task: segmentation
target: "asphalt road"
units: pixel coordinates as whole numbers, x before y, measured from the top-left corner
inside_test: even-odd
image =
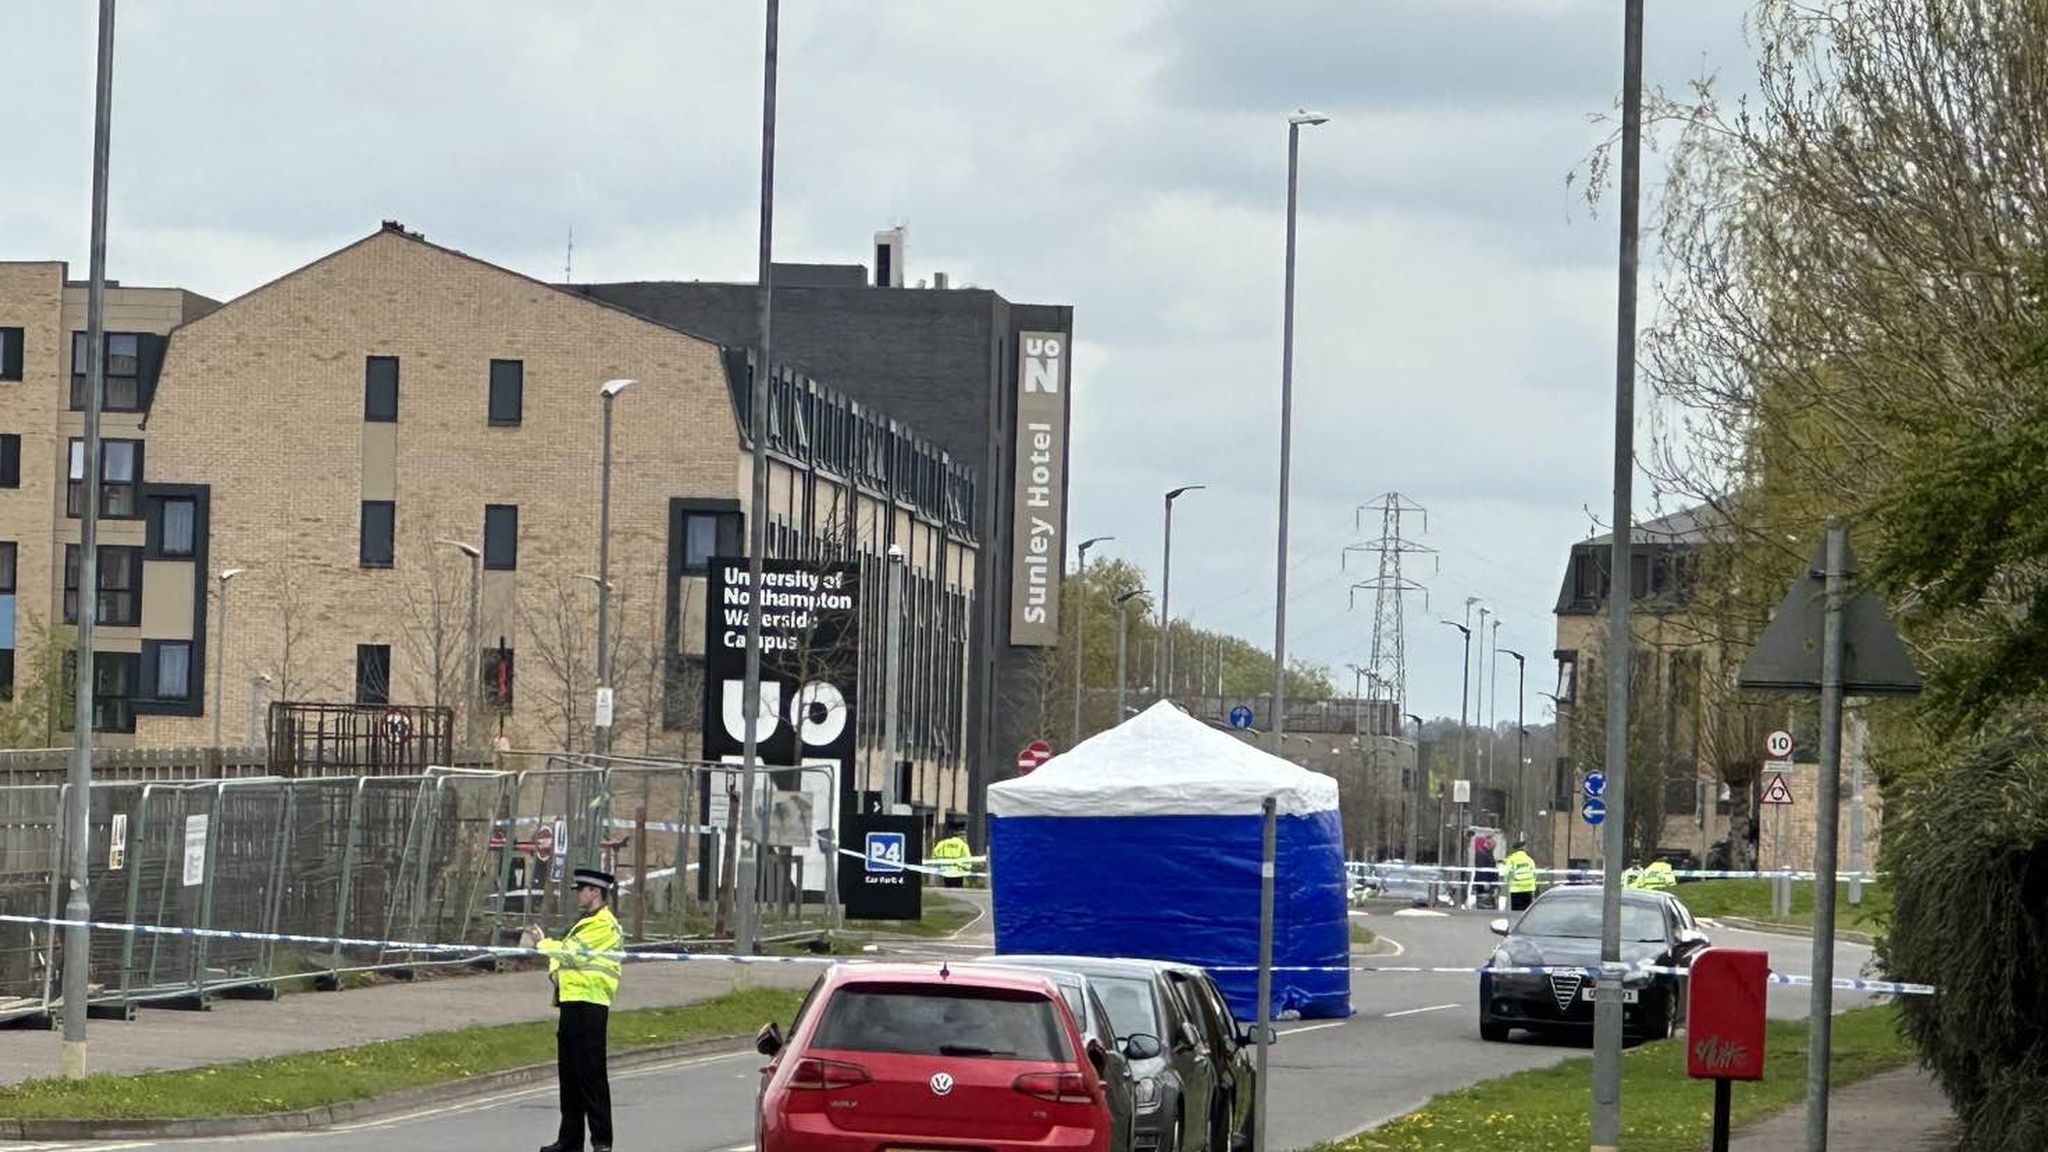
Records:
[[[1518,1039],[1504,1044],[1487,1044],[1477,1037],[1476,976],[1359,972],[1353,978],[1355,1016],[1347,1020],[1283,1024],[1281,1042],[1270,1052],[1269,1138],[1275,1148],[1292,1149],[1349,1134],[1409,1111],[1437,1093],[1517,1070],[1551,1064],[1588,1051],[1588,1045]],[[275,1146],[282,1152],[378,1152],[401,1147],[483,1152],[536,1149],[552,1140],[556,1121],[554,1087],[547,1085],[318,1132],[193,1141],[49,1145],[79,1152],[150,1148],[195,1152]],[[680,1152],[743,1152],[751,1148],[753,1099],[760,1059],[750,1051],[734,1051],[632,1070],[612,1079],[618,1148]],[[1379,915],[1368,918],[1375,931],[1401,945],[1402,955],[1363,960],[1363,964],[1434,966],[1482,964],[1493,944],[1485,914]],[[1807,972],[1811,945],[1804,939],[1719,929],[1712,932],[1716,944],[1766,949],[1778,971]],[[1769,1008],[1774,1017],[1804,1017],[1809,989],[1773,986]],[[1837,974],[1856,975],[1869,960],[1869,948],[1844,943],[1837,951]],[[969,937],[952,946],[920,943],[913,950],[928,955],[985,950],[986,941]],[[1841,1008],[1869,1001],[1869,997],[1841,994]],[[0,1144],[4,1152],[27,1152],[38,1145]]]

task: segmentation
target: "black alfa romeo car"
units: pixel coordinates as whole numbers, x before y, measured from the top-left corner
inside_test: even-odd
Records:
[[[1511,925],[1507,918],[1493,921],[1493,931],[1505,937],[1490,959],[1489,968],[1599,967],[1602,889],[1591,885],[1565,885],[1547,890]],[[1538,1033],[1587,1033],[1594,1024],[1594,978],[1578,973],[1528,974],[1481,972],[1479,999],[1480,1033],[1485,1041],[1504,1041],[1515,1028]],[[1665,892],[1627,891],[1621,895],[1621,960],[1629,966],[1684,967],[1710,942],[1682,902]],[[1624,983],[1624,1031],[1630,1041],[1668,1037],[1684,1018],[1685,979],[1673,974],[1631,975]]]

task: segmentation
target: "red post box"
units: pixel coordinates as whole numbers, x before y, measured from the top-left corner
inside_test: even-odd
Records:
[[[1694,1078],[1755,1081],[1763,1078],[1765,1057],[1765,1007],[1770,967],[1767,952],[1711,947],[1697,955],[1690,966],[1686,1038],[1688,1075]]]

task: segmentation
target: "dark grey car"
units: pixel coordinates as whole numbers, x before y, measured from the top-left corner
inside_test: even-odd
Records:
[[[1141,1152],[1134,1140],[1137,1114],[1136,1101],[1136,1082],[1126,1044],[1118,1038],[1113,1020],[1090,978],[1069,968],[1003,963],[999,961],[983,961],[989,967],[1010,967],[1034,972],[1049,978],[1059,990],[1081,1030],[1084,1041],[1099,1043],[1105,1053],[1103,1066],[1098,1070],[1104,1081],[1112,1118],[1111,1152]]]
[[[1505,937],[1489,961],[1489,968],[1559,967],[1598,968],[1600,961],[1602,889],[1591,885],[1568,885],[1545,890],[1516,921],[1494,920],[1493,931]],[[1585,1033],[1593,1025],[1593,979],[1581,973],[1524,974],[1483,971],[1479,987],[1480,1033],[1486,1041],[1502,1041],[1516,1028],[1541,1033]],[[1621,961],[1630,966],[1685,968],[1709,941],[1683,903],[1668,893],[1651,891],[1622,892]],[[1625,980],[1624,1031],[1630,1040],[1668,1038],[1684,1016],[1685,979],[1674,974],[1656,974]]]
[[[1229,1152],[1211,1144],[1212,1117],[1229,1103],[1220,1090],[1218,1070],[1205,1039],[1206,1030],[1160,962],[1056,955],[1005,955],[985,958],[991,963],[1051,971],[1073,971],[1085,976],[1106,1007],[1119,1044],[1129,1062],[1135,1085],[1134,1152]]]

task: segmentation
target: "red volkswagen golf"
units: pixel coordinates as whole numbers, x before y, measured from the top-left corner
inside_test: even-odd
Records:
[[[756,1132],[759,1152],[1111,1152],[1112,1121],[1101,1075],[1106,1053],[1086,1042],[1054,984],[1048,978],[1021,971],[903,964],[848,964],[827,969],[808,994],[786,1038],[773,1023],[761,1029],[756,1048],[772,1060],[763,1070]]]

